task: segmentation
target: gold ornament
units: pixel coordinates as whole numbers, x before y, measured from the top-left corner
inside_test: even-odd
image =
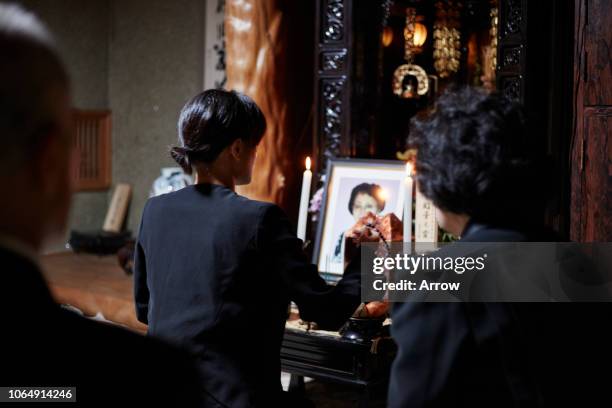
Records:
[[[413,56],[414,38],[416,19],[416,10],[413,8],[406,8],[406,24],[404,29],[405,51],[404,57],[407,63],[412,63],[414,55]]]
[[[434,67],[441,78],[447,77],[459,70],[461,53],[460,50],[461,45],[460,26],[460,12],[462,3],[451,0],[435,2],[436,12],[436,19],[433,30],[434,48],[433,54],[434,62]]]
[[[490,46],[492,50],[491,63],[491,71],[495,72],[497,65],[497,46],[498,40],[497,42],[498,28],[498,7],[493,7],[490,12],[491,22],[490,34],[491,40]]]
[[[428,77],[426,71],[420,66],[413,64],[402,64],[394,72],[392,85],[393,93],[398,96],[406,98],[411,98],[427,94],[429,87]],[[416,89],[410,83],[405,89],[404,84],[404,80],[406,76],[414,76],[417,82]]]
[[[404,57],[406,61],[406,64],[401,65],[394,71],[392,85],[392,89],[394,94],[402,98],[415,98],[427,94],[429,88],[429,84],[427,74],[423,68],[412,63],[414,58],[414,53],[419,51],[425,40],[427,35],[427,31],[424,25],[417,23],[416,9],[412,8],[406,8],[406,24],[404,29],[405,51]],[[406,76],[410,76],[414,79],[404,84]]]

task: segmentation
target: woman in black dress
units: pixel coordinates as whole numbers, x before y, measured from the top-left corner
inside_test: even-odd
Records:
[[[171,149],[171,155],[187,173],[194,174],[196,183],[179,191],[152,198],[145,205],[136,247],[135,268],[135,296],[138,320],[148,324],[148,333],[184,347],[195,354],[204,380],[204,388],[219,407],[272,406],[282,397],[280,382],[280,350],[289,301],[295,301],[303,319],[317,322],[321,328],[338,329],[360,303],[359,269],[355,262],[349,264],[342,280],[335,286],[328,286],[302,252],[302,241],[296,237],[293,227],[281,209],[273,204],[251,200],[234,193],[235,186],[250,183],[257,146],[265,131],[266,121],[258,106],[247,96],[232,91],[208,90],[196,96],[186,104],[181,113],[178,125],[180,145]]]

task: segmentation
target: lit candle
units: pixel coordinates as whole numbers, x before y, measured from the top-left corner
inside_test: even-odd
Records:
[[[404,198],[403,219],[403,242],[411,244],[412,239],[412,209],[413,187],[413,183],[412,172],[413,168],[412,163],[408,162],[406,165],[405,190]]]
[[[310,169],[311,165],[311,161],[310,157],[307,157],[305,163],[306,169],[303,174],[303,179],[300,202],[298,223],[297,230],[297,237],[305,241],[306,235],[306,229],[308,213],[309,202],[311,185],[312,177],[312,173]]]

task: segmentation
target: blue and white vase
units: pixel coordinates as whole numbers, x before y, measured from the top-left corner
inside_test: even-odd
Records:
[[[189,185],[193,184],[193,178],[178,167],[161,168],[161,176],[156,179],[153,183],[152,188],[150,193],[150,197],[177,191]]]

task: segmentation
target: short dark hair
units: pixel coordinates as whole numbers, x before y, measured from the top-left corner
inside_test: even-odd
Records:
[[[535,168],[538,161],[534,139],[528,136],[521,107],[496,93],[490,93],[480,88],[465,87],[448,90],[439,98],[433,110],[426,114],[413,118],[408,144],[417,149],[416,176],[420,191],[440,209],[460,214],[466,214],[475,219],[484,221],[507,219],[525,216],[526,204],[542,197],[543,187],[537,180],[540,175]]]
[[[42,139],[56,124],[55,101],[50,92],[54,85],[67,90],[69,81],[67,72],[57,52],[53,39],[45,27],[35,16],[16,5],[0,4],[0,163],[10,166],[26,164],[28,159],[41,143]]]
[[[211,89],[203,92],[192,98],[182,109],[178,123],[178,138],[181,146],[171,147],[171,155],[187,174],[191,174],[193,162],[203,162],[208,163],[214,161],[223,150],[237,139],[242,139],[250,145],[255,146],[261,141],[266,129],[266,120],[261,110],[251,98],[239,92]]]
[[[379,209],[381,212],[384,208],[386,203],[384,199],[381,194],[382,189],[378,184],[370,183],[361,183],[353,188],[351,194],[348,204],[348,209],[351,214],[353,213],[353,208],[354,202],[358,194],[366,194],[372,196],[376,201]]]

